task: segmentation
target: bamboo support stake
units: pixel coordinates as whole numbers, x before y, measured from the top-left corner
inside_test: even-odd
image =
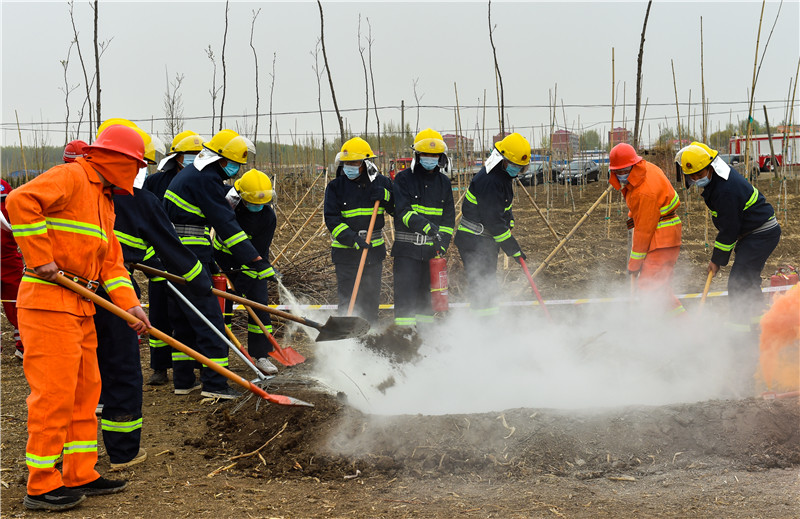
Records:
[[[285,214],[281,208],[280,205],[274,204],[273,204],[275,208],[277,213],[284,219],[285,223],[289,225],[290,227],[291,232],[296,232],[297,230],[290,220]]]
[[[292,257],[290,261],[294,261],[297,257],[324,229],[326,224],[325,224],[324,220],[314,233],[304,243],[296,252]]]
[[[525,194],[533,206],[537,213],[539,215],[546,225],[555,239],[560,242],[560,238],[555,230],[545,216],[538,205],[527,191],[524,186],[520,186],[520,188]],[[574,258],[565,246],[564,250],[571,260],[574,260]]]
[[[295,240],[299,235],[306,227],[313,217],[317,214],[324,204],[324,199],[314,210],[309,217],[308,217],[300,228],[279,253],[272,262],[273,266],[282,256],[287,249]]]
[[[315,179],[308,190],[298,202],[295,207],[286,219],[285,223],[281,225],[277,232],[283,229],[288,222],[298,209],[302,203],[308,195],[313,189],[319,179],[323,174],[323,173],[327,171],[327,166]]]
[[[568,240],[572,237],[598,205],[602,202],[603,199],[613,188],[610,184],[607,188],[585,213],[572,229],[561,241],[556,247],[540,265],[531,277],[535,278],[542,270],[548,266],[550,262],[565,245]]]
[[[675,98],[676,113],[678,140],[678,146],[680,147],[682,143],[682,136],[680,122],[679,102],[678,99],[677,86],[674,68],[674,61],[671,60],[672,73]],[[690,220],[689,216],[690,212],[690,203],[688,195],[688,190],[685,186],[685,182],[679,182],[679,188],[681,188],[683,193],[683,199],[685,202],[684,214],[686,222],[686,229],[690,230]]]
[[[25,157],[24,150],[19,122],[17,112],[15,109],[15,114],[20,144],[21,155],[23,163],[23,167],[25,171],[25,180],[26,184],[29,180],[28,177],[28,171]]]

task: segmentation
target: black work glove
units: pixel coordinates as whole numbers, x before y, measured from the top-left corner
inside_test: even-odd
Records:
[[[514,255],[514,259],[516,262],[521,264],[521,261],[519,260],[527,260],[527,255],[526,257],[525,253],[520,250],[518,254],[516,255]]]
[[[428,223],[424,229],[423,229],[426,235],[430,237],[435,237],[439,232],[439,228],[436,224],[430,223],[429,224]]]
[[[354,245],[357,250],[369,249],[370,245],[367,243],[365,239],[360,236],[356,236]]]
[[[382,203],[389,201],[390,195],[389,190],[373,181],[371,185],[370,194],[370,201],[374,202],[379,201]]]

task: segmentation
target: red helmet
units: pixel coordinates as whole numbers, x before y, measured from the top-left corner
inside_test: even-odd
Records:
[[[122,125],[112,125],[102,131],[91,145],[86,146],[85,151],[87,155],[93,149],[103,149],[123,154],[137,161],[140,168],[146,167],[147,164],[144,159],[144,154],[145,146],[142,138],[136,130]]]
[[[85,148],[88,144],[81,140],[73,140],[67,144],[64,150],[63,159],[65,163],[74,162],[76,158],[84,156]]]
[[[626,143],[620,143],[612,148],[609,155],[609,169],[613,171],[630,167],[643,160],[641,156],[639,156],[631,145]]]

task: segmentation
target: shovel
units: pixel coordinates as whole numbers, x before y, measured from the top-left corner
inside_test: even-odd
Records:
[[[286,312],[225,292],[216,289],[212,289],[213,294],[250,307],[264,311],[282,318],[288,320],[317,329],[319,333],[315,340],[318,342],[338,340],[362,336],[368,332],[370,328],[369,322],[360,317],[354,316],[337,317],[331,316],[324,325],[302,317]],[[163,277],[168,280],[178,283],[186,283],[182,277],[137,263],[132,265],[146,274]]]
[[[246,306],[249,315],[252,319],[259,327],[273,346],[273,351],[268,354],[284,366],[293,366],[305,362],[306,358],[290,346],[283,348],[280,347],[275,339],[251,307]],[[228,276],[225,277],[231,290],[235,291],[235,287]]]
[[[314,407],[313,404],[292,397],[267,393],[261,388],[249,381],[214,362],[203,355],[155,328],[151,327],[146,331],[152,336],[167,343],[174,348],[245,388],[269,402],[281,405]],[[112,303],[68,279],[60,272],[57,277],[56,282],[100,306],[128,322],[134,324],[140,322],[137,318]]]
[[[531,286],[539,303],[543,310],[548,320],[553,324],[553,320],[545,303],[539,292],[537,287],[530,273],[526,263],[524,259],[520,256],[519,261],[525,274],[528,279]]]

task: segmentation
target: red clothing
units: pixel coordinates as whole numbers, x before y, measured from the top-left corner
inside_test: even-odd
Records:
[[[18,327],[16,303],[17,295],[23,271],[23,260],[13,236],[12,232],[5,229],[0,229],[0,297],[3,301],[3,308],[9,321],[15,329],[15,335]],[[6,180],[0,179],[0,210],[7,221],[9,220],[5,202],[7,195],[13,190]],[[17,348],[22,349],[22,343],[17,340]]]
[[[26,347],[23,365],[31,390],[28,400],[28,437],[26,460],[29,471],[27,494],[40,495],[62,486],[78,486],[97,479],[99,475],[94,468],[97,461],[97,423],[95,412],[101,385],[96,355],[97,342],[92,317],[95,312],[93,303],[58,285],[27,274],[22,277],[18,298],[20,332]],[[28,266],[32,268],[55,262],[59,269],[89,280],[99,280],[116,304],[126,310],[139,305],[127,271],[123,266],[121,249],[114,232],[115,212],[110,188],[105,188],[90,162],[78,157],[77,162],[56,166],[8,195],[7,203],[14,234]],[[63,475],[54,467],[63,449]]]

